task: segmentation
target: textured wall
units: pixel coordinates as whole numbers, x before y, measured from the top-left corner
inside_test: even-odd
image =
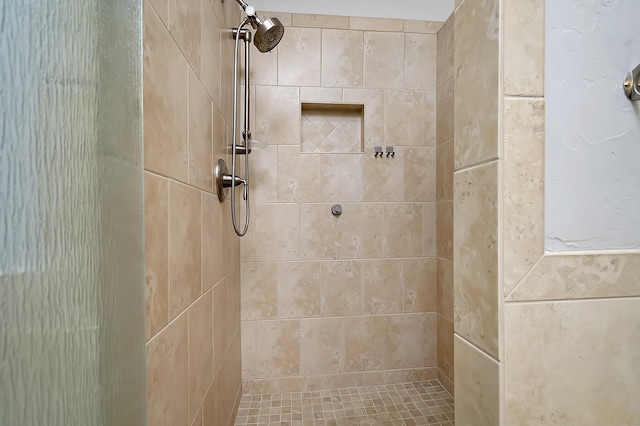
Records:
[[[436,376],[437,260],[435,227],[436,213],[436,81],[437,33],[443,23],[279,14],[287,28],[283,42],[270,55],[252,55],[255,104],[253,133],[256,138],[270,142],[270,148],[252,153],[252,221],[250,233],[242,240],[242,317],[243,377],[245,392],[286,391],[345,386],[355,384],[405,381]],[[354,103],[364,105],[364,153],[347,154],[301,153],[301,102]],[[395,145],[395,158],[374,158],[373,146]],[[343,205],[343,215],[334,218],[330,211],[333,202]]]
[[[241,390],[240,341],[240,246],[231,224],[229,202],[220,203],[214,193],[213,164],[219,158],[229,159],[225,148],[230,142],[233,48],[227,29],[239,25],[239,10],[233,1],[167,0],[145,0],[144,5],[144,118],[145,140],[145,213],[147,377],[147,425],[231,425]]]

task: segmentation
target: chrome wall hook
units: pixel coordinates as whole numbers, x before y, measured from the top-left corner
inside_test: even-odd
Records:
[[[624,81],[623,86],[626,96],[632,101],[640,101],[640,64],[636,68],[628,73],[627,74]]]

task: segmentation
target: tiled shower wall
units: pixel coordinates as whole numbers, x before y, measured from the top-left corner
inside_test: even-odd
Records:
[[[144,0],[144,49],[145,213],[147,378],[147,424],[174,426],[226,425],[233,423],[241,389],[240,342],[240,244],[231,227],[229,202],[221,204],[213,192],[213,163],[218,158],[224,158],[231,117],[232,41],[224,29],[238,25],[239,17],[237,5],[232,0],[223,4],[218,0]]]
[[[249,234],[242,239],[242,333],[244,393],[284,392],[436,378],[437,372],[436,121],[436,87],[437,34],[443,23],[377,19],[276,14],[287,27],[283,41],[271,54],[252,54],[252,78],[255,100],[253,138],[270,142],[269,148],[251,153],[252,220]],[[364,105],[363,141],[364,153],[302,153],[301,106],[302,102]],[[395,146],[395,157],[374,157],[373,146]],[[337,217],[330,214],[333,203],[342,204],[343,214]]]
[[[453,169],[454,165],[453,138],[454,129],[453,98],[453,14],[439,32],[437,36],[438,61],[437,66],[437,83],[438,87],[437,100],[436,165],[437,231],[437,304],[438,378],[451,394],[453,394],[454,364],[453,357],[453,337],[454,333],[453,318]]]

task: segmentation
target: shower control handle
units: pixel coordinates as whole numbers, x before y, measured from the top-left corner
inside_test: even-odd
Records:
[[[242,184],[243,186],[243,200],[246,200],[248,196],[248,189],[247,180],[243,179],[238,176],[233,176],[230,174],[223,174],[222,179],[222,186],[225,188],[236,187]]]

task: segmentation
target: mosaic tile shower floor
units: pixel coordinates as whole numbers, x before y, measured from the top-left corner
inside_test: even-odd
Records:
[[[363,425],[408,425],[428,425],[454,426],[454,399],[437,380],[421,382],[399,384],[355,387],[321,391],[255,395],[243,395],[239,408],[235,426],[253,425],[316,426]]]

